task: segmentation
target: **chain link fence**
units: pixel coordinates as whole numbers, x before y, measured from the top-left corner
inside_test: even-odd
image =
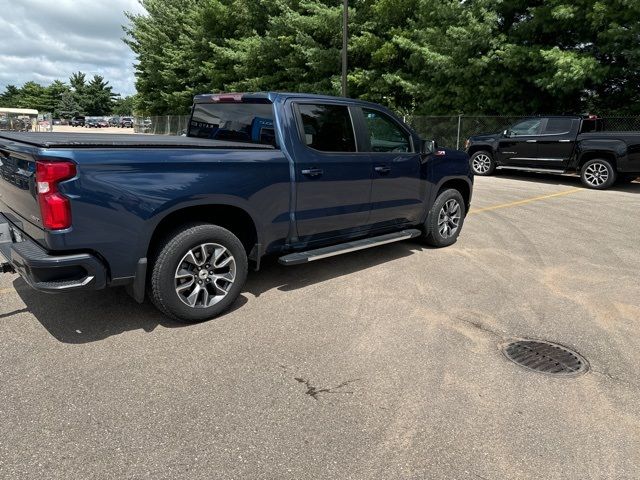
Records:
[[[457,116],[423,116],[405,117],[405,121],[411,125],[423,138],[435,139],[440,146],[458,149],[464,148],[464,142],[469,136],[485,133],[497,133],[506,129],[524,117],[520,116],[472,116],[461,115]],[[640,131],[640,117],[601,117],[602,124],[605,131]]]

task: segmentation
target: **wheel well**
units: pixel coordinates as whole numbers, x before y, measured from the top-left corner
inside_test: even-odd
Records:
[[[491,150],[491,147],[486,145],[478,145],[474,146],[471,146],[467,152],[469,156],[471,156],[476,153],[480,151],[484,151],[487,152],[493,159],[493,154]]]
[[[459,191],[463,197],[466,206],[467,212],[470,205],[470,188],[467,182],[461,179],[453,179],[445,182],[440,188],[436,197],[441,193],[448,189],[454,189]]]
[[[616,160],[615,156],[611,153],[605,152],[599,152],[595,151],[593,152],[586,152],[580,157],[580,161],[578,167],[578,171],[580,171],[585,163],[591,160],[596,159],[600,159],[609,161],[614,169],[616,169]]]
[[[257,233],[255,225],[250,215],[241,208],[225,205],[204,205],[184,208],[173,212],[162,219],[155,229],[148,248],[148,256],[154,252],[159,242],[169,234],[184,225],[198,222],[214,224],[227,229],[237,236],[242,243],[248,255],[257,243]]]

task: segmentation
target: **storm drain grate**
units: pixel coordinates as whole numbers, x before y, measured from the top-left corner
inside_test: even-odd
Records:
[[[503,347],[503,351],[506,357],[512,361],[528,369],[547,374],[562,375],[577,375],[586,372],[589,367],[588,362],[579,354],[559,345],[550,342],[527,340],[522,340],[509,343]]]

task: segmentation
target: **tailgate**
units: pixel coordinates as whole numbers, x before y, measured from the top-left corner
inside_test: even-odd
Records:
[[[22,148],[13,144],[4,144],[0,138],[0,213],[4,213],[13,218],[17,217],[41,229],[40,210],[37,198],[35,176],[36,164],[33,154],[28,151],[33,148]]]

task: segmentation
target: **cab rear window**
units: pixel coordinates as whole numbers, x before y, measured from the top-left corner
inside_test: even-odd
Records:
[[[273,105],[261,103],[205,103],[195,105],[189,127],[188,136],[194,137],[239,142],[264,144],[276,146],[276,139],[274,125]]]

